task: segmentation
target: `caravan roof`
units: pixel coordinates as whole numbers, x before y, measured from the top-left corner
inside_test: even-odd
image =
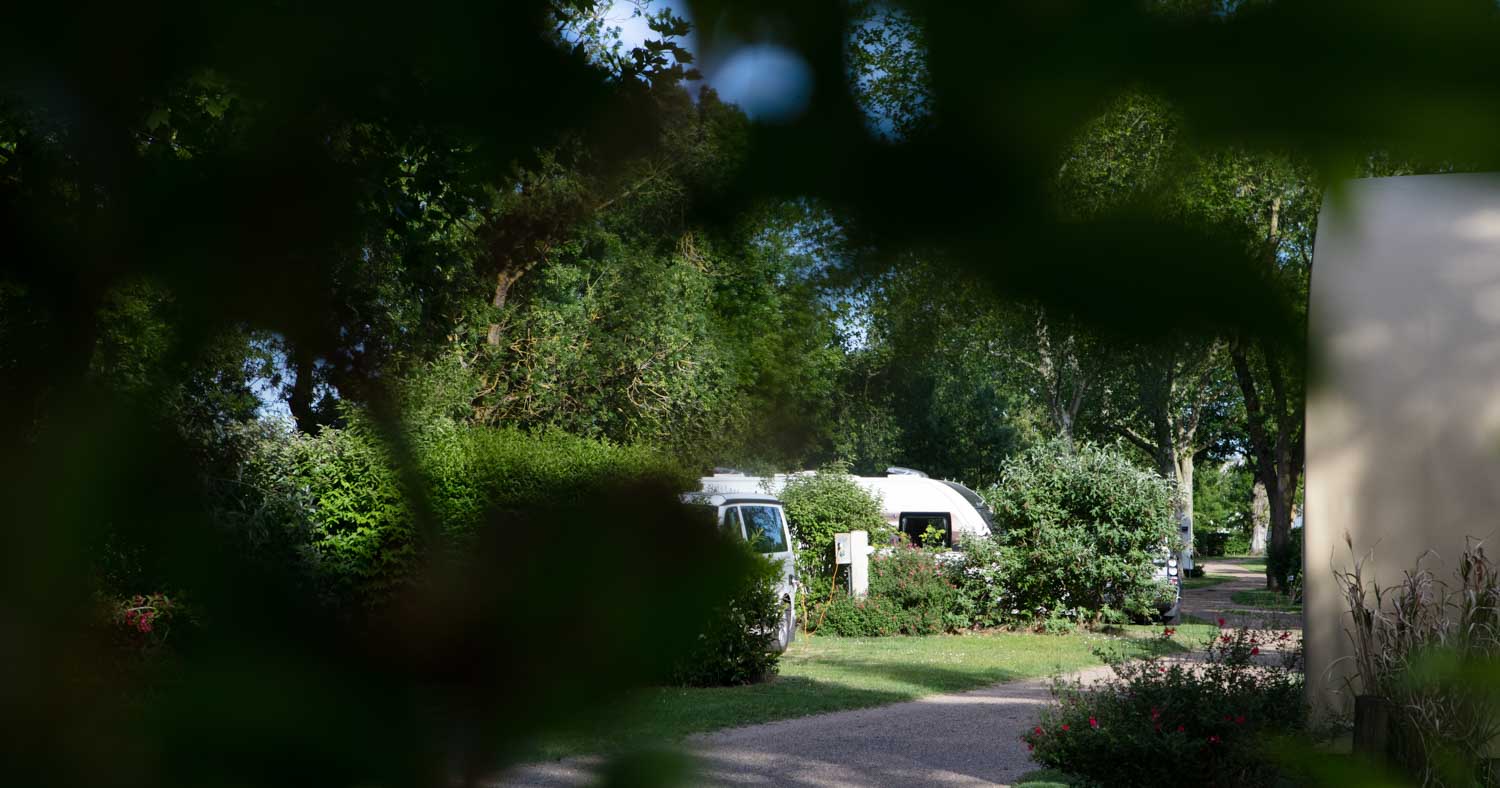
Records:
[[[906,469],[892,469],[898,471],[889,476],[853,477],[854,482],[881,499],[882,514],[887,521],[899,527],[901,514],[949,514],[954,535],[961,540],[965,535],[990,535],[992,523],[988,508],[977,494],[961,484],[929,478]],[[769,477],[750,476],[737,472],[724,472],[701,478],[700,483],[704,493],[724,495],[765,494],[779,495],[791,477],[816,473],[806,470],[798,474],[780,474]]]

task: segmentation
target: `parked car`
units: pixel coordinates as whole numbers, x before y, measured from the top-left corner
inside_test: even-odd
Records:
[[[797,588],[795,554],[782,503],[775,496],[750,492],[723,494],[695,492],[682,494],[681,499],[685,504],[702,510],[708,519],[731,536],[746,542],[757,552],[778,563],[781,567],[776,592],[782,605],[782,612],[774,631],[766,633],[768,650],[783,652],[794,639],[797,627],[796,608]]]

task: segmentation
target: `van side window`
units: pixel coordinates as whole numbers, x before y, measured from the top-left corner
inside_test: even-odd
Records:
[[[941,545],[945,547],[952,547],[952,530],[950,513],[945,512],[941,513],[903,512],[900,516],[900,529],[911,543],[919,546],[923,544],[923,534],[927,533],[929,528],[934,529],[941,534]]]
[[[722,527],[725,534],[736,539],[744,539],[745,535],[741,522],[741,518],[739,512],[739,507],[729,507],[725,509]]]

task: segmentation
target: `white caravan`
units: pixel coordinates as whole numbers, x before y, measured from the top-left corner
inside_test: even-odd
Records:
[[[992,529],[991,513],[980,497],[970,489],[958,483],[932,479],[918,471],[892,467],[887,476],[869,477],[852,477],[855,482],[880,499],[883,518],[913,542],[919,542],[923,533],[932,528],[941,533],[943,546],[950,547],[961,544],[964,538],[988,536]],[[733,470],[716,469],[715,475],[700,479],[703,492],[720,494],[759,493],[778,495],[791,477],[815,473],[808,471],[793,475],[780,474],[769,477],[748,476]]]
[[[887,468],[887,475],[878,477],[853,477],[854,481],[880,499],[883,517],[914,543],[920,543],[921,536],[930,526],[943,534],[943,547],[961,547],[964,539],[990,536],[994,528],[993,513],[975,492],[959,483],[932,479],[922,472],[898,467]],[[781,474],[769,477],[749,476],[733,469],[715,469],[714,475],[701,478],[700,483],[704,493],[728,496],[755,493],[779,496],[789,479],[816,472],[806,471],[794,475]],[[1156,561],[1158,581],[1172,590],[1172,601],[1159,605],[1158,612],[1164,621],[1172,622],[1177,617],[1181,598],[1179,557],[1165,553]]]

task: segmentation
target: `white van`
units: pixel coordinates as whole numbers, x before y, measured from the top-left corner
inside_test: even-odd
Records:
[[[721,494],[699,492],[682,494],[681,501],[691,507],[703,509],[717,526],[733,536],[746,542],[757,552],[779,563],[781,570],[776,589],[782,608],[781,615],[773,632],[767,633],[768,650],[783,652],[794,639],[797,625],[796,612],[796,573],[795,554],[782,503],[771,495],[752,492]]]

